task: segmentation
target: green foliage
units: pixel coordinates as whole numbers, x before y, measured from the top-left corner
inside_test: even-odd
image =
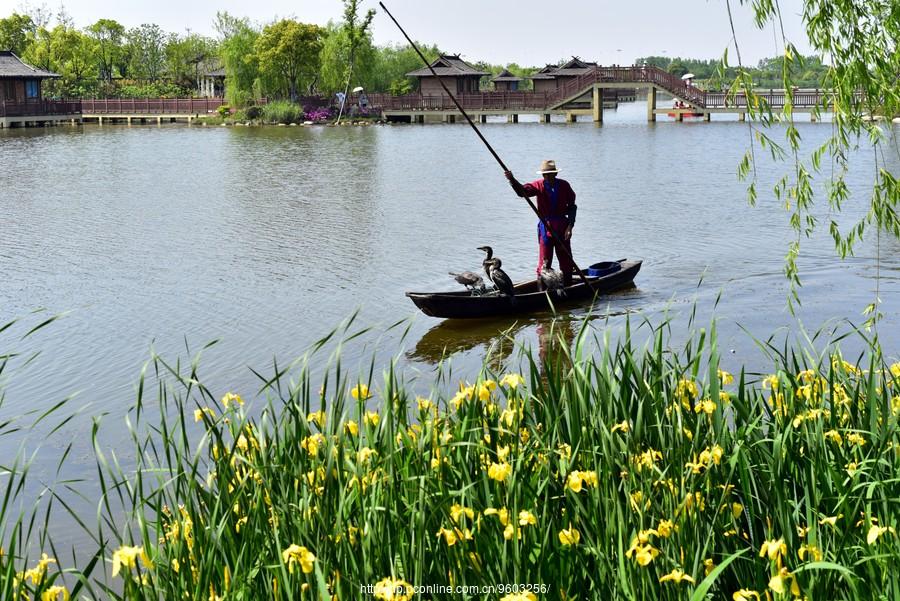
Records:
[[[320,55],[324,30],[317,25],[300,23],[288,18],[266,26],[253,44],[261,74],[267,77],[279,95],[295,101],[299,98],[301,88],[305,85],[309,90],[314,87],[320,69]]]
[[[707,60],[678,57],[673,58],[662,56],[649,56],[636,59],[636,64],[644,63],[661,68],[679,76],[689,72],[696,74],[695,80],[710,89],[717,89],[728,86],[737,76],[738,70],[737,66],[721,65],[721,60]],[[746,73],[752,79],[754,87],[765,88],[782,88],[782,80],[781,59],[777,58],[761,59],[755,67],[745,66]],[[818,56],[803,57],[803,68],[795,68],[793,75],[793,84],[802,88],[813,88],[822,87],[827,68]]]
[[[231,114],[231,108],[228,104],[224,104],[219,106],[216,110],[220,117],[226,117]]]
[[[347,58],[344,78],[346,82],[343,91],[345,95],[349,95],[361,49],[365,46],[368,49],[372,48],[369,29],[375,14],[375,9],[369,9],[361,19],[358,13],[359,7],[359,0],[344,0],[344,20],[341,26],[342,37],[337,39],[337,41],[343,40]],[[345,103],[341,103],[335,123],[339,123],[345,108]]]
[[[345,89],[347,82],[350,49],[349,44],[349,37],[345,29],[332,24],[328,27],[321,54],[321,76],[318,83],[318,87],[324,94],[329,95]],[[376,68],[379,50],[374,47],[370,35],[366,35],[360,41],[355,51],[352,87],[361,86],[370,91],[376,90],[377,78]]]
[[[670,62],[666,70],[670,73],[676,76],[681,77],[689,72],[688,68],[684,64],[677,60]]]
[[[325,338],[304,362],[263,375],[258,400],[204,384],[199,359],[170,362],[155,355],[139,382],[137,401],[127,420],[132,462],[125,464],[99,442],[107,425],[98,419],[92,434],[100,499],[95,520],[84,520],[65,499],[78,482],[45,483],[54,501],[15,512],[31,475],[22,455],[4,461],[8,503],[0,504],[0,517],[10,528],[0,541],[0,594],[4,599],[40,597],[66,570],[77,587],[71,598],[124,600],[201,598],[284,599],[320,598],[357,599],[360,585],[390,577],[415,585],[530,583],[544,591],[539,598],[658,599],[662,601],[772,597],[845,600],[898,598],[900,496],[899,364],[887,365],[876,345],[860,365],[845,361],[835,344],[826,350],[792,344],[759,346],[772,362],[770,376],[723,372],[715,330],[697,332],[680,348],[666,337],[667,323],[649,332],[646,342],[634,340],[629,323],[619,342],[600,342],[571,322],[559,321],[540,357],[523,351],[524,374],[492,372],[489,359],[471,382],[457,383],[458,375],[442,364],[427,394],[419,376],[386,365],[383,376],[348,374],[337,351],[325,369],[313,371],[307,359],[361,334],[349,325]],[[70,557],[28,524],[52,518],[51,509],[66,511],[85,531],[79,554]],[[25,418],[0,422],[0,436],[18,432]],[[113,577],[109,564],[134,552]],[[34,557],[43,551],[53,556],[40,567]],[[12,578],[28,569],[41,578]],[[67,449],[56,472],[65,474]]]
[[[161,78],[165,72],[166,64],[166,48],[170,40],[170,34],[165,33],[157,24],[144,24],[128,31],[124,39],[125,47],[123,51],[127,57],[128,69],[128,76],[135,79],[144,79],[154,81]]]
[[[261,115],[264,122],[271,123],[282,123],[286,124],[302,122],[303,118],[303,110],[299,105],[288,101],[276,101],[263,105]]]
[[[125,83],[117,86],[116,95],[123,98],[182,98],[191,96],[192,90],[186,90],[174,83],[159,81],[154,82],[138,83]]]
[[[114,20],[108,19],[100,19],[86,29],[96,42],[95,55],[99,70],[99,77],[108,82],[112,80],[117,65],[121,67],[123,54],[122,45],[125,29],[121,24]]]
[[[199,88],[199,80],[207,73],[221,66],[218,57],[218,48],[215,40],[193,33],[182,35],[171,34],[165,48],[167,76],[175,83],[185,88],[195,90]]]
[[[246,18],[240,19],[233,17],[226,12],[217,13],[216,29],[222,38],[219,44],[219,51],[226,73],[226,98],[232,105],[242,106],[253,97],[253,90],[259,78],[259,67],[254,51],[255,43],[259,36],[259,32],[254,28]]]
[[[370,87],[372,91],[383,91],[395,89],[408,89],[413,92],[417,84],[415,79],[406,77],[406,73],[419,69],[423,66],[422,62],[411,46],[398,44],[394,45],[389,44],[378,48],[372,80]],[[416,42],[428,61],[434,60],[442,53],[437,46]]]
[[[33,39],[33,34],[36,28],[35,24],[30,16],[23,14],[19,14],[14,12],[8,17],[0,18],[0,50],[11,50],[19,56],[23,56]]]
[[[780,72],[780,87],[792,91],[800,74],[823,69],[822,86],[831,90],[817,110],[833,113],[832,134],[825,143],[813,151],[808,164],[801,156],[801,133],[795,125],[792,94],[788,94],[783,110],[777,115],[754,93],[752,73],[740,64],[739,40],[736,40],[739,69],[731,85],[731,94],[746,94],[753,118],[748,124],[754,141],[777,158],[786,158],[791,164],[790,173],[775,183],[774,194],[783,203],[796,236],[788,245],[785,272],[791,284],[790,308],[799,302],[800,277],[797,265],[802,238],[810,236],[818,224],[811,212],[816,195],[811,183],[812,173],[824,171],[829,174],[824,193],[830,208],[836,215],[849,197],[847,181],[850,151],[860,145],[872,147],[875,164],[867,210],[864,216],[848,228],[840,228],[835,216],[828,217],[828,225],[837,251],[842,257],[852,253],[856,243],[873,227],[877,237],[883,233],[900,239],[900,183],[883,153],[896,151],[896,130],[882,129],[873,116],[900,116],[900,86],[897,78],[900,71],[900,4],[881,0],[804,0],[803,20],[807,36],[815,50],[828,59],[828,67],[820,60],[804,59],[783,32],[779,41],[784,49],[783,57],[760,66]],[[757,25],[783,31],[778,4],[768,0],[752,0],[751,4]],[[873,326],[881,315],[877,309],[880,302],[876,280],[873,303],[865,310],[867,325]],[[751,180],[748,194],[755,198],[755,157],[752,146],[746,173]],[[779,122],[784,141],[780,144],[761,130]]]

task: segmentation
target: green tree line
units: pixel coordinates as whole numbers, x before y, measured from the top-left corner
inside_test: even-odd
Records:
[[[646,64],[658,67],[680,77],[688,73],[693,73],[698,84],[713,89],[719,89],[727,86],[734,81],[738,74],[738,67],[728,67],[723,71],[720,66],[722,59],[711,59],[707,60],[676,57],[648,56],[636,59],[636,64]],[[790,77],[793,84],[803,88],[811,88],[824,87],[829,67],[817,56],[812,55],[800,58],[792,66]],[[782,88],[784,82],[783,57],[761,59],[755,66],[744,66],[743,72],[752,79],[753,85],[758,88]]]
[[[297,100],[300,96],[318,94],[330,95],[359,85],[369,91],[403,94],[415,91],[416,81],[405,74],[422,66],[421,60],[409,45],[375,45],[369,27],[360,27],[369,15],[358,15],[357,0],[344,0],[344,19],[321,26],[287,18],[263,24],[220,11],[214,19],[215,38],[188,31],[181,33],[167,32],[154,23],[128,28],[113,19],[102,19],[80,29],[64,11],[52,16],[43,9],[26,14],[14,13],[0,20],[0,49],[10,49],[33,66],[59,73],[63,77],[46,83],[45,94],[50,97],[187,96],[198,94],[200,80],[210,71],[225,67],[229,103],[242,106],[259,97]],[[716,89],[735,79],[736,69],[720,70],[720,59],[710,60],[648,56],[635,61],[660,67],[678,76],[692,71],[700,83]],[[802,87],[820,87],[829,68],[813,55],[796,63],[792,81]],[[773,58],[761,61],[748,71],[757,87],[780,87],[783,81],[782,60]],[[492,74],[481,79],[481,89],[491,89],[491,78],[505,69],[523,78],[519,89],[531,89],[531,81],[526,78],[538,67],[470,61],[477,68]],[[436,58],[442,51],[432,43],[419,45],[428,59]]]

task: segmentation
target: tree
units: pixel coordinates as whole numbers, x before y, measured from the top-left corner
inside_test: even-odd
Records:
[[[246,18],[236,18],[225,12],[218,12],[216,18],[215,27],[221,38],[219,45],[219,55],[226,72],[226,98],[231,105],[244,105],[252,98],[260,76],[259,67],[255,51],[255,43],[260,34]]]
[[[30,35],[35,31],[36,27],[34,22],[30,16],[16,13],[14,13],[8,17],[0,19],[0,50],[11,50],[19,56],[23,56],[33,39]]]
[[[346,44],[348,58],[346,70],[346,83],[344,91],[344,99],[349,95],[357,52],[362,44],[369,41],[368,31],[375,13],[374,9],[369,9],[363,18],[359,19],[358,8],[359,0],[344,0],[344,21],[341,28]],[[336,123],[340,122],[345,106],[343,101],[336,119]]]
[[[340,26],[329,24],[321,53],[321,68],[319,86],[322,91],[327,94],[332,94],[345,88],[349,56],[348,52],[349,42],[346,30]],[[378,56],[378,51],[372,43],[371,36],[367,35],[357,49],[354,62],[355,83],[370,90],[375,90],[377,74],[376,67]]]
[[[382,91],[389,91],[393,94],[408,93],[415,89],[415,81],[407,76],[407,73],[423,67],[422,60],[410,45],[396,45],[379,46],[376,58],[372,89]],[[432,61],[442,54],[438,46],[416,43],[428,61]]]
[[[317,25],[300,23],[288,18],[266,26],[255,42],[254,47],[260,67],[260,71],[283,85],[282,91],[286,90],[291,101],[296,102],[299,98],[299,88],[301,83],[312,83],[317,76],[320,66],[320,55],[324,30]]]
[[[688,72],[687,68],[681,61],[676,59],[668,65],[667,70],[670,74],[680,77]]]
[[[165,49],[171,35],[164,32],[157,24],[143,24],[128,31],[125,37],[125,45],[124,54],[127,58],[127,70],[130,77],[152,81],[156,81],[163,76],[166,65],[166,58]]]
[[[783,202],[797,237],[789,243],[785,272],[791,284],[792,297],[789,306],[799,301],[800,280],[796,262],[802,237],[811,235],[819,222],[812,211],[814,200],[813,173],[825,171],[828,180],[825,191],[829,207],[828,226],[838,252],[842,257],[852,253],[855,245],[870,228],[900,238],[900,178],[885,159],[885,153],[897,152],[886,136],[895,136],[893,129],[883,130],[871,116],[891,117],[900,115],[900,45],[900,3],[888,0],[803,0],[803,20],[808,40],[819,55],[828,59],[824,83],[831,93],[823,99],[820,110],[833,112],[831,136],[813,152],[808,162],[801,159],[801,134],[795,124],[792,104],[796,73],[802,72],[804,60],[792,42],[784,36],[779,3],[771,0],[750,0],[756,23],[761,29],[773,26],[785,51],[778,64],[783,89],[787,90],[785,106],[778,119],[784,126],[785,141],[781,145],[763,130],[776,120],[772,111],[753,90],[752,74],[742,64],[738,39],[735,44],[739,68],[730,92],[746,94],[751,113],[762,127],[748,120],[752,134],[771,155],[792,162],[791,171],[778,181],[773,190],[775,197]],[[858,145],[867,143],[872,146],[875,168],[866,214],[848,229],[841,229],[836,216],[850,196],[847,178],[852,150]],[[748,198],[752,204],[756,200],[755,153],[752,144],[740,165],[739,174],[749,179]],[[879,319],[877,282],[874,302],[865,309],[870,326]]]
[[[122,54],[122,43],[126,28],[116,21],[108,19],[101,19],[87,28],[88,33],[94,38],[96,45],[96,57],[100,78],[107,82],[111,82],[116,64],[120,62]]]
[[[217,44],[213,39],[189,32],[181,36],[173,34],[168,40],[164,51],[166,56],[167,72],[172,81],[178,85],[190,89],[197,90],[199,86],[199,79],[204,73],[220,67]]]
[[[73,27],[63,25],[59,25],[53,29],[52,41],[53,53],[58,62],[56,70],[63,76],[60,85],[59,95],[66,96],[81,96],[87,91],[85,87],[91,68],[95,63],[96,43],[91,37]]]

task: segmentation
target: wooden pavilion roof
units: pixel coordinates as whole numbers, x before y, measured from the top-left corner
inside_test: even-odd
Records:
[[[439,77],[480,76],[490,75],[490,73],[479,70],[461,59],[459,55],[452,55],[449,54],[440,56],[430,64]],[[430,69],[426,67],[405,74],[410,77],[433,77]]]
[[[25,78],[57,78],[61,75],[33,67],[25,63],[14,53],[10,50],[0,50],[0,79]]]

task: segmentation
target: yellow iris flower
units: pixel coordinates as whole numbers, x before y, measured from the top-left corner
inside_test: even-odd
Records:
[[[504,462],[498,463],[492,462],[488,469],[488,477],[499,482],[505,482],[511,473],[512,469],[508,463]]]
[[[289,573],[293,575],[294,567],[298,564],[301,568],[303,573],[308,574],[313,572],[316,556],[305,547],[291,544],[288,548],[282,551],[282,556],[283,562],[288,568]]]
[[[413,598],[414,590],[411,584],[403,580],[390,577],[386,577],[375,584],[373,591],[374,598],[383,601],[409,601]]]
[[[136,568],[138,557],[146,568],[150,568],[152,565],[143,547],[127,546],[122,546],[113,553],[112,562],[112,577],[116,577],[120,572],[123,566],[129,570]]]
[[[570,528],[561,530],[558,534],[559,539],[561,544],[565,546],[575,546],[579,544],[581,536],[579,530],[570,527]]]
[[[351,389],[351,394],[354,399],[359,400],[366,400],[371,396],[367,385],[359,383]]]
[[[673,582],[677,584],[683,582],[694,584],[695,582],[694,578],[685,574],[683,570],[679,569],[673,569],[671,572],[659,578],[659,583],[668,582]]]
[[[224,408],[228,409],[232,403],[240,406],[244,406],[244,401],[239,395],[229,392],[221,398],[221,403]]]

